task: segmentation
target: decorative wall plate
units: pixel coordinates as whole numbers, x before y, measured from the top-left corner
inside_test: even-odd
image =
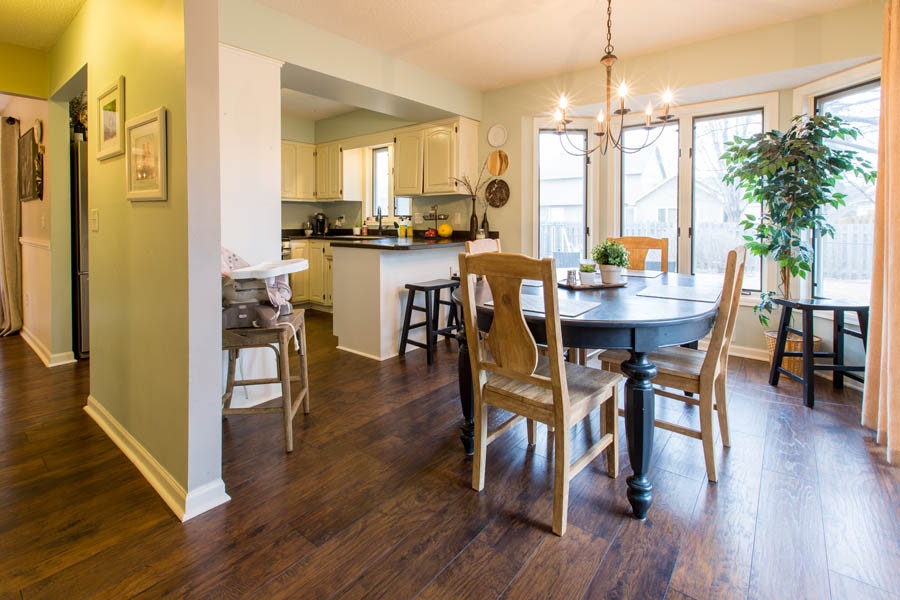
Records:
[[[509,164],[509,159],[507,154],[502,150],[497,149],[491,152],[488,158],[487,164],[488,170],[492,175],[497,176],[503,175],[507,169]]]
[[[487,139],[489,144],[494,147],[499,147],[506,143],[508,135],[507,129],[501,124],[495,124],[488,130]]]
[[[507,183],[501,179],[494,179],[489,182],[485,189],[485,197],[487,202],[491,207],[498,208],[502,207],[508,202],[510,191]]]

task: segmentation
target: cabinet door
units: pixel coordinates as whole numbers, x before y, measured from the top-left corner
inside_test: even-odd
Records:
[[[323,282],[324,292],[324,304],[328,306],[333,306],[333,256],[327,256],[326,254],[324,262]]]
[[[298,197],[297,165],[298,150],[298,146],[297,142],[281,141],[281,194],[282,198],[294,198]]]
[[[455,127],[451,125],[443,125],[427,128],[424,133],[423,188],[423,194],[436,193],[451,193],[457,191],[457,185],[453,178],[457,172],[457,145]]]
[[[292,302],[304,302],[309,300],[309,279],[310,271],[309,269],[289,274],[289,281],[292,291]],[[291,246],[291,258],[309,258],[308,241]]]
[[[423,131],[400,133],[394,139],[394,195],[418,195],[422,193],[423,138]]]
[[[341,144],[326,144],[317,146],[316,151],[316,187],[318,200],[332,200],[341,198],[342,172]]]
[[[324,244],[321,242],[310,242],[308,259],[310,264],[309,273],[309,301],[315,303],[324,304],[325,300],[324,279],[325,260],[324,251]]]
[[[297,144],[297,173],[296,196],[301,199],[308,200],[314,200],[316,196],[316,165],[315,146],[310,144]]]

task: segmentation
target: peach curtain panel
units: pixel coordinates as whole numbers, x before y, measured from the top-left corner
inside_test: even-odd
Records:
[[[876,441],[886,446],[887,462],[900,463],[900,309],[896,300],[900,297],[900,275],[891,267],[900,264],[900,0],[887,0],[884,15],[881,93],[881,107],[876,204],[874,258],[871,298],[871,316],[869,329],[862,415],[862,424],[876,431]]]

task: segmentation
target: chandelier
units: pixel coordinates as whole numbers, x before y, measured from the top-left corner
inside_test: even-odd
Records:
[[[654,106],[649,101],[645,110],[644,139],[640,145],[626,146],[624,142],[624,119],[631,111],[625,104],[628,93],[628,88],[624,80],[619,84],[617,92],[618,108],[612,111],[613,87],[612,69],[617,60],[611,40],[612,21],[611,16],[611,0],[607,0],[607,42],[601,62],[605,66],[606,76],[605,112],[601,110],[597,117],[598,131],[594,134],[600,139],[593,148],[586,142],[584,147],[577,147],[569,137],[567,127],[573,121],[567,117],[568,101],[565,95],[561,96],[553,115],[562,148],[568,153],[575,156],[587,156],[598,150],[604,156],[610,147],[625,153],[635,153],[655,143],[660,137],[666,125],[673,117],[669,112],[672,96],[672,92],[668,89],[661,95],[662,105],[662,113],[655,122],[662,125],[654,127]],[[613,128],[614,121],[618,121],[617,132]]]

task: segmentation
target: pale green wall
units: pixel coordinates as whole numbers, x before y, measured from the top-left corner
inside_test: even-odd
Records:
[[[335,117],[315,121],[315,135],[317,144],[358,136],[396,129],[415,124],[411,122],[368,110],[360,109]]]
[[[315,144],[315,129],[316,125],[315,121],[304,119],[290,115],[282,114],[281,119],[281,137],[282,139]]]
[[[90,115],[95,115],[97,93],[121,74],[125,77],[125,118],[132,118],[164,105],[168,112],[168,202],[129,202],[125,197],[125,155],[101,161],[89,158],[89,207],[99,210],[100,231],[90,235],[91,308],[91,394],[180,484],[187,487],[188,397],[188,283],[184,26],[182,2],[169,0],[88,0],[50,52],[50,88],[55,91],[86,63],[88,67],[87,93]],[[55,191],[68,188],[67,176],[56,172],[50,182]],[[54,231],[53,248],[67,244],[67,232]],[[67,127],[51,110],[50,127],[57,131]]]
[[[48,53],[11,44],[0,43],[0,64],[4,66],[0,71],[0,93],[8,93],[45,99],[48,98]]]

